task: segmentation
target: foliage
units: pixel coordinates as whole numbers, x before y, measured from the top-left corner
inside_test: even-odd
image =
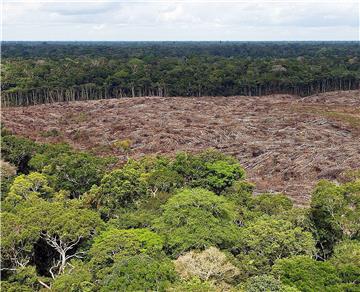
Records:
[[[109,165],[113,159],[96,157],[87,153],[79,152],[68,152],[60,153],[54,157],[47,155],[35,156],[30,163],[40,165],[45,165],[41,170],[48,175],[53,178],[57,190],[63,189],[69,191],[72,197],[76,198],[78,197],[90,189],[92,185],[99,183]]]
[[[278,215],[287,211],[291,210],[293,206],[292,200],[282,194],[262,194],[255,196],[253,199],[253,206],[252,211],[263,213],[269,215]]]
[[[168,291],[173,292],[191,292],[195,291],[200,292],[215,292],[219,290],[215,287],[215,285],[210,282],[202,281],[198,278],[193,278],[189,280],[177,282],[176,284],[171,286],[168,290]]]
[[[139,254],[131,257],[125,257],[116,262],[112,268],[111,273],[102,281],[100,291],[166,291],[167,286],[177,278],[170,260],[161,260],[155,259],[145,254]]]
[[[146,254],[155,256],[161,253],[163,242],[162,238],[158,235],[146,229],[135,229],[123,230],[111,228],[105,231],[96,237],[90,249],[89,254],[91,258],[90,263],[93,268],[97,273],[97,277],[102,278],[111,270],[113,264],[128,256],[134,256],[140,254]]]
[[[315,251],[315,243],[310,232],[303,231],[300,227],[295,227],[288,221],[280,219],[274,219],[270,217],[263,217],[250,223],[242,229],[237,243],[238,253],[238,257],[242,271],[246,275],[255,275],[268,272],[276,260],[296,255],[306,255],[311,256]]]
[[[224,155],[217,151],[211,149],[195,155],[184,153],[179,153],[176,157],[174,162],[172,168],[184,178],[186,185],[193,187],[201,187],[212,191],[219,194],[227,188],[231,186],[235,181],[244,177],[245,173],[237,161],[232,157]]]
[[[222,194],[230,199],[234,201],[237,206],[248,207],[249,209],[252,205],[253,192],[255,185],[251,183],[244,181],[235,181],[232,186],[226,189]]]
[[[93,291],[94,286],[95,286],[92,282],[92,275],[89,268],[84,264],[80,261],[71,262],[73,268],[67,270],[61,275],[57,277],[51,286],[51,290],[57,292],[67,291],[72,292],[88,292]]]
[[[329,262],[335,266],[339,275],[343,282],[358,285],[360,286],[360,241],[344,241],[335,246],[334,253],[332,257],[330,258]]]
[[[176,270],[183,279],[188,280],[195,277],[200,279],[204,281],[210,281],[218,283],[225,282],[233,282],[236,277],[239,273],[238,268],[233,265],[227,258],[225,254],[215,247],[211,247],[199,253],[192,251],[180,256],[175,262],[175,266]]]
[[[198,189],[186,189],[176,194],[172,197],[164,204],[162,216],[157,221],[155,225],[157,230],[165,236],[165,247],[167,252],[173,256],[175,256],[192,249],[204,249],[211,246],[217,246],[221,248],[231,247],[237,237],[238,231],[238,227],[234,223],[236,216],[234,205],[225,198],[206,190],[197,188]]]
[[[107,219],[112,217],[117,209],[135,206],[134,203],[142,197],[146,197],[148,194],[145,181],[141,176],[141,172],[129,163],[121,169],[117,169],[106,175],[102,179],[100,184],[91,188],[91,189],[85,197],[85,201],[100,211],[102,217]]]
[[[24,222],[22,217],[15,214],[3,211],[1,214],[1,261],[3,270],[10,269],[8,270],[24,267],[29,263],[32,256],[35,242],[37,241],[39,237],[38,230],[31,228]]]
[[[298,289],[305,292],[309,291],[331,291],[332,286],[340,282],[340,279],[337,274],[335,267],[327,262],[316,261],[307,256],[298,256],[290,258],[278,260],[273,267],[272,271],[275,277],[279,277],[284,284]]]
[[[32,156],[38,148],[37,144],[32,141],[28,139],[12,135],[1,135],[1,153],[2,159],[12,164],[17,168],[17,172],[21,173],[25,173],[25,174],[29,172],[29,167],[28,163]]]
[[[343,239],[354,239],[359,238],[360,234],[360,180],[359,180],[341,185],[337,185],[328,181],[320,181],[312,195],[310,213],[310,217],[314,226],[314,235],[318,242],[318,246],[322,257],[325,258],[331,253],[334,246],[337,242]]]
[[[282,194],[267,194],[253,195],[254,185],[244,180],[245,175],[237,160],[213,150],[195,154],[180,153],[174,158],[162,156],[147,156],[137,161],[129,159],[121,168],[106,173],[113,160],[73,150],[66,144],[36,144],[5,133],[2,138],[6,141],[4,156],[18,166],[11,169],[2,199],[1,226],[1,285],[3,291],[89,291],[282,291],[287,292],[310,291],[358,291],[360,283],[359,208],[360,181],[355,177],[342,184],[321,181],[314,190],[310,207],[294,208],[291,201]],[[116,75],[135,81],[133,74],[138,74],[147,63],[134,58],[128,76],[123,71]]]
[[[286,93],[306,95],[332,90],[354,89],[359,87],[359,49],[356,42],[299,42],[295,43],[277,42],[199,42],[119,43],[4,43],[3,50],[2,91],[4,100],[11,104],[20,105],[58,101],[67,101],[71,99],[93,99],[130,96],[195,96],[208,95],[212,96],[225,95],[264,95],[274,93]]]
[[[34,172],[27,175],[22,174],[16,177],[13,182],[11,186],[8,194],[5,200],[5,207],[9,202],[14,206],[22,201],[27,200],[33,198],[38,198],[49,199],[54,194],[54,190],[49,186],[48,180],[46,176],[40,173]]]
[[[1,188],[1,192],[2,196],[1,199],[3,200],[12,182],[12,181],[16,175],[16,167],[7,162],[0,160],[0,172],[1,182],[0,180]]]
[[[292,290],[282,284],[281,281],[275,278],[271,275],[262,275],[258,276],[254,276],[248,279],[245,283],[244,288],[245,292],[295,292],[300,291],[294,288],[293,290]]]

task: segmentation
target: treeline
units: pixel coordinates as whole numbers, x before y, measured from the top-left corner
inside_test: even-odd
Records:
[[[265,95],[277,93],[286,93],[304,96],[334,90],[350,90],[360,88],[360,50],[351,43],[226,43],[222,44],[212,43],[160,43],[146,43],[74,44],[51,43],[47,44],[6,44],[3,62],[2,79],[2,104],[6,106],[29,105],[62,101],[84,100],[144,96],[196,96]],[[74,53],[68,52],[67,45],[77,47]],[[18,50],[23,50],[23,56],[18,58]],[[111,51],[122,52],[119,57]],[[53,49],[57,52],[57,57],[53,57]],[[217,53],[222,46],[223,54]],[[37,47],[42,54],[37,53]]]
[[[264,42],[208,41],[203,41],[199,42],[193,41],[152,41],[140,42],[142,41],[118,42],[83,42],[58,42],[54,41],[46,42],[30,42],[22,41],[14,42],[12,41],[8,42],[4,41],[2,44],[2,57],[7,58],[43,58],[60,59],[68,57],[80,57],[84,56],[93,57],[120,58],[132,58],[155,57],[159,58],[168,57],[214,56],[227,57],[262,58],[294,58],[300,56],[314,56],[318,55],[335,56],[359,55],[359,41],[322,41]]]
[[[5,291],[185,291],[232,291],[244,292],[267,291],[307,292],[318,291],[360,291],[360,173],[356,171],[345,174],[342,185],[323,180],[314,188],[309,208],[296,208],[285,195],[268,193],[253,195],[254,185],[246,181],[244,170],[235,159],[213,150],[208,150],[198,154],[179,153],[173,158],[161,156],[148,156],[138,160],[130,160],[120,168],[114,168],[117,159],[92,156],[88,153],[75,151],[65,144],[37,144],[3,130],[2,143],[1,182],[2,200],[1,219],[1,288]]]

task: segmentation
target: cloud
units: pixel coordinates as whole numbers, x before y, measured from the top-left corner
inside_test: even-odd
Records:
[[[279,0],[251,1],[229,0],[225,1],[199,0],[195,1],[181,0],[147,0],[122,1],[108,0],[89,1],[83,0],[70,1],[56,0],[41,1],[31,0],[24,1],[14,0],[6,0],[3,4],[3,36],[5,40],[220,40],[274,40],[287,39],[292,40],[359,39],[359,3],[352,1],[325,1],[319,0],[315,2],[308,0],[299,1]]]

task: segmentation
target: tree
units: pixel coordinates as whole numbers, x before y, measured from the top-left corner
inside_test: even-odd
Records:
[[[56,256],[52,259],[52,263],[48,271],[53,278],[63,273],[69,264],[69,260],[73,258],[82,258],[84,252],[78,250],[80,244],[85,242],[92,237],[102,228],[103,224],[97,213],[90,210],[83,209],[79,209],[77,205],[68,204],[61,202],[56,202],[52,203],[43,201],[39,201],[36,205],[19,209],[17,213],[21,220],[28,230],[32,230],[36,234],[45,242],[48,247],[54,251]]]
[[[105,277],[101,284],[100,291],[166,291],[166,289],[170,284],[176,280],[176,274],[173,265],[170,260],[160,260],[152,257],[146,254],[138,254],[138,255],[122,258],[114,264],[109,275]]]
[[[242,229],[236,247],[237,257],[240,262],[240,265],[245,276],[250,275],[257,275],[266,272],[268,272],[277,259],[285,258],[290,256],[299,255],[305,255],[310,256],[314,254],[315,250],[315,243],[310,232],[303,231],[300,227],[295,227],[288,221],[280,219],[274,219],[270,217],[263,217],[251,222]]]
[[[232,246],[238,234],[238,227],[234,222],[236,218],[235,206],[225,198],[203,189],[185,189],[170,198],[163,207],[163,212],[161,216],[155,223],[155,227],[165,238],[165,246],[168,253],[175,257],[191,249],[204,249],[211,246],[217,246],[223,248]]]
[[[17,292],[19,291],[24,292],[38,291],[41,287],[38,277],[36,273],[36,270],[34,266],[27,266],[25,267],[21,267],[12,273],[7,277],[6,281],[3,280],[0,282],[2,291]]]
[[[2,159],[11,163],[16,166],[17,172],[21,173],[25,173],[25,174],[29,172],[29,166],[28,164],[31,158],[36,151],[38,147],[35,142],[25,138],[19,137],[12,135],[2,135],[1,140],[1,145],[2,145],[1,149]]]
[[[11,208],[24,201],[29,200],[33,198],[40,198],[47,199],[52,197],[54,193],[54,189],[49,186],[48,180],[46,176],[40,173],[36,172],[31,173],[27,175],[22,174],[16,177],[13,182],[11,186],[8,194],[5,200],[5,207]]]
[[[103,218],[108,219],[115,215],[116,211],[122,208],[130,207],[134,206],[134,203],[142,197],[147,197],[147,188],[146,183],[141,176],[142,172],[134,167],[129,163],[122,168],[115,170],[104,176],[99,186],[93,186],[84,199],[87,203],[99,210]]]
[[[293,287],[305,292],[309,291],[337,291],[330,289],[335,285],[341,281],[334,266],[327,262],[316,261],[307,256],[295,256],[295,257],[283,259],[278,259],[272,269],[274,276],[279,278],[283,284]]]
[[[262,194],[255,196],[253,199],[253,208],[251,208],[253,211],[263,213],[269,215],[278,215],[287,211],[291,210],[293,206],[292,200],[282,194]]]
[[[204,281],[211,281],[220,284],[223,282],[232,283],[239,274],[238,268],[233,265],[227,258],[225,254],[218,249],[214,247],[209,247],[209,248],[199,253],[192,251],[178,257],[175,261],[175,267],[182,279],[188,280],[194,277],[198,277],[200,279]]]
[[[313,230],[315,238],[317,239],[320,252],[319,257],[326,258],[330,255],[335,244],[342,239],[355,239],[360,237],[360,180],[355,181],[342,185],[337,185],[328,181],[320,181],[312,195],[311,201],[310,218],[313,224],[314,228]]]
[[[344,283],[350,283],[359,286],[360,284],[360,242],[355,240],[351,241],[347,241],[341,242],[335,246],[334,253],[330,259],[329,262],[336,268],[338,273],[340,277]]]
[[[59,275],[53,282],[51,285],[51,291],[60,292],[64,291],[79,292],[87,292],[93,291],[95,284],[92,283],[92,274],[89,267],[85,264],[78,260],[74,260],[76,261],[71,261],[72,268],[65,270],[63,274]]]
[[[271,275],[261,275],[259,276],[254,276],[250,278],[245,282],[244,287],[245,292],[269,292],[267,291],[276,292],[301,292],[295,288],[282,284],[280,280]]]
[[[163,241],[160,236],[146,229],[133,229],[125,230],[110,228],[102,233],[94,239],[94,242],[91,247],[89,253],[91,257],[90,264],[96,272],[97,277],[101,279],[110,271],[114,263],[126,257],[141,254],[147,254],[153,256],[160,255],[163,247]]]
[[[97,157],[87,153],[72,151],[64,152],[59,154],[54,157],[43,155],[35,156],[31,163],[39,166],[44,165],[41,170],[53,179],[55,185],[57,190],[63,189],[70,192],[71,197],[78,198],[91,188],[94,184],[98,184],[103,176],[105,171],[113,161],[111,158],[105,158]]]
[[[253,191],[255,187],[255,185],[251,183],[244,181],[239,180],[241,181],[235,181],[233,185],[225,190],[222,194],[226,197],[230,199],[235,202],[237,206],[246,207],[252,207],[253,203],[252,199],[253,197]]]
[[[1,183],[0,181],[1,187],[1,194],[2,194],[1,198],[2,200],[5,198],[10,186],[13,179],[16,175],[16,167],[7,162],[0,160],[0,169]]]
[[[1,219],[1,255],[2,271],[15,271],[26,266],[30,261],[33,255],[35,242],[39,239],[38,228],[31,228],[23,221],[21,216],[7,212],[1,212]]]
[[[224,155],[217,151],[211,149],[196,155],[194,155],[183,153],[178,154],[171,168],[181,175],[185,179],[185,184],[191,187],[200,187],[208,189],[218,194],[219,194],[236,181],[244,177],[245,173],[236,159],[229,156]]]
[[[177,282],[168,288],[168,291],[175,292],[191,292],[195,291],[200,292],[215,292],[219,291],[218,287],[217,287],[211,282],[203,281],[198,278],[192,278],[192,279],[185,281],[181,281]]]

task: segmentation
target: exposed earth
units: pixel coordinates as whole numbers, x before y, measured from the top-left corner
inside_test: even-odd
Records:
[[[126,156],[138,157],[147,154],[163,153],[171,155],[178,151],[197,151],[211,147],[218,149],[227,154],[235,155],[246,170],[248,179],[256,184],[256,192],[282,192],[290,196],[296,204],[302,205],[308,202],[311,190],[320,178],[338,180],[346,170],[360,169],[360,91],[342,91],[325,93],[304,98],[286,95],[277,95],[257,97],[236,96],[232,97],[198,97],[194,98],[174,97],[162,98],[156,97],[115,99],[51,104],[1,109],[2,123],[14,133],[42,142],[68,142],[76,148],[90,150],[100,155],[114,154],[124,161]],[[127,152],[113,145],[115,141],[131,140],[131,148]]]

